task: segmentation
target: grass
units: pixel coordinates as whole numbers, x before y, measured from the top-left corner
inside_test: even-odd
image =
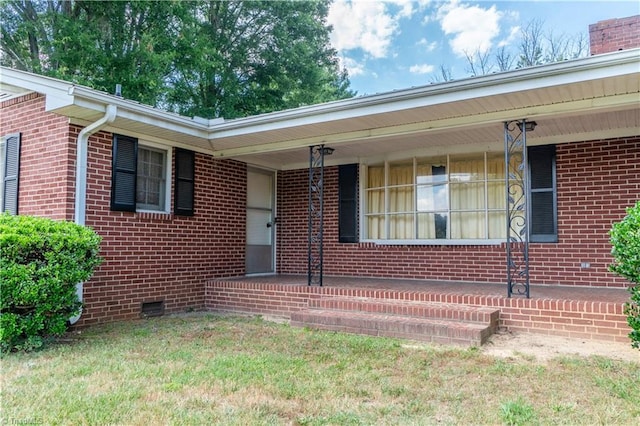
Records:
[[[510,360],[490,357],[475,349],[462,349],[434,346],[405,346],[402,341],[292,328],[254,318],[220,316],[209,314],[125,322],[89,328],[66,343],[60,343],[39,352],[6,355],[2,361],[2,424],[24,424],[28,423],[66,425],[97,424],[146,425],[150,424],[297,425],[341,425],[502,424],[517,425],[540,424],[638,424],[640,417],[640,365],[602,358],[561,357],[543,364],[527,359]]]

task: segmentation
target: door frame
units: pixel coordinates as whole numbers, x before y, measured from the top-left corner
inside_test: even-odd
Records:
[[[263,276],[276,275],[277,271],[277,226],[278,222],[277,215],[277,179],[278,177],[277,170],[269,168],[247,164],[247,178],[250,171],[251,172],[258,173],[271,176],[273,185],[271,197],[272,206],[271,211],[272,216],[271,237],[271,271],[263,272],[247,273],[245,268],[245,276]],[[249,192],[248,187],[248,178],[247,181],[247,204],[245,207],[245,226],[246,224],[246,213],[249,208],[248,199]],[[246,232],[245,234],[245,266],[247,253]]]

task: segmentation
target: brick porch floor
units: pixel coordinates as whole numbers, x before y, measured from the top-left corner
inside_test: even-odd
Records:
[[[500,309],[499,325],[505,329],[588,339],[628,342],[629,329],[623,311],[624,303],[630,299],[626,289],[570,286],[551,286],[531,285],[531,299],[517,297],[507,298],[506,284],[475,283],[438,281],[337,277],[323,277],[324,287],[307,286],[307,277],[300,275],[272,275],[211,280],[205,286],[205,306],[212,311],[238,312],[278,316],[290,318],[291,313],[308,307],[310,299],[333,297],[350,297],[450,303],[477,306],[494,307]]]

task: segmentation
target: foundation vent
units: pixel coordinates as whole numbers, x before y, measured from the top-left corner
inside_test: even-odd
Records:
[[[164,313],[164,300],[159,301],[143,302],[141,305],[141,317],[145,318],[149,317],[153,317],[162,316]]]

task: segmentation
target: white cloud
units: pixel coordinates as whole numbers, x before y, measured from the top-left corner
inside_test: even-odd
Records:
[[[340,68],[346,68],[350,77],[361,75],[365,74],[365,69],[364,64],[359,62],[354,59],[349,57],[344,56],[340,58]]]
[[[409,19],[419,10],[421,10],[429,4],[431,0],[394,0],[378,1],[336,0],[330,7],[327,19],[328,24],[333,26],[331,37],[332,46],[341,52],[360,48],[364,53],[373,58],[383,58],[388,56],[391,45],[395,36],[399,34],[400,29],[399,20],[404,19]]]
[[[410,18],[413,14],[415,12],[414,7],[416,3],[412,0],[388,0],[388,3],[392,4],[396,6],[400,9],[396,16],[402,18]]]
[[[386,56],[394,34],[398,28],[398,24],[391,15],[387,14],[385,4],[380,2],[348,2],[344,0],[339,0],[331,5],[327,19],[328,23],[334,27],[331,36],[332,46],[339,51],[345,51],[353,49],[361,49],[374,58],[381,58]]]
[[[519,26],[513,26],[515,27],[511,27],[508,35],[505,39],[501,40],[498,44],[498,48],[499,47],[507,46],[511,44],[516,40],[517,40],[520,35],[521,31],[521,27]]]
[[[499,23],[503,13],[497,10],[495,5],[485,9],[477,5],[461,4],[459,0],[453,0],[453,1],[440,7],[437,14],[437,18],[445,35],[453,35],[453,39],[450,40],[450,45],[454,53],[463,58],[466,54],[478,51],[485,52],[491,48],[493,38],[499,35],[500,30]]]
[[[425,64],[415,64],[417,65],[412,65],[409,69],[409,71],[413,74],[427,74],[432,73],[435,69],[433,65]]]
[[[420,46],[425,46],[425,50],[428,52],[432,52],[433,51],[437,48],[438,44],[437,42],[428,42],[427,38],[422,38],[416,43]]]

